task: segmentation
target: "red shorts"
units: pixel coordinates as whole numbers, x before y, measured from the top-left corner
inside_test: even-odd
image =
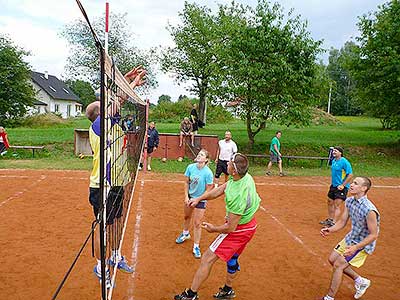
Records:
[[[243,251],[247,244],[252,238],[256,231],[257,223],[255,217],[251,221],[245,224],[238,225],[235,231],[227,234],[220,234],[209,247],[211,251],[215,253],[219,258],[226,262],[231,259],[234,254],[240,255]]]

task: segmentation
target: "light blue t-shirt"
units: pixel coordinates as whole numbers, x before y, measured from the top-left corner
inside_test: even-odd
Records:
[[[213,182],[213,174],[209,167],[205,166],[201,169],[197,168],[197,163],[192,163],[194,164],[191,164],[187,167],[184,175],[189,178],[189,194],[190,198],[195,198],[201,196],[206,190],[206,185],[208,184],[212,184]]]
[[[331,171],[332,180],[331,182],[332,186],[336,187],[342,184],[346,179],[349,174],[352,174],[352,168],[350,163],[346,158],[342,157],[338,160],[334,159],[332,162]],[[350,188],[350,183],[348,183],[347,185],[346,183],[346,188]]]

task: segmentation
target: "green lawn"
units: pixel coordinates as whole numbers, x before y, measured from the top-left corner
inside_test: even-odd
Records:
[[[312,126],[303,128],[289,127],[283,127],[276,124],[271,124],[257,135],[254,147],[251,151],[246,150],[247,142],[247,134],[243,121],[236,121],[229,124],[207,124],[206,128],[201,130],[200,134],[217,134],[221,139],[228,128],[233,134],[233,139],[237,142],[240,152],[265,153],[267,147],[276,130],[280,129],[283,133],[281,140],[283,155],[326,156],[329,146],[340,145],[345,149],[345,156],[351,161],[355,173],[371,176],[400,177],[400,130],[382,130],[379,120],[365,117],[337,117],[343,124],[328,126]],[[73,136],[74,128],[89,128],[90,122],[84,118],[78,118],[65,124],[42,128],[11,128],[7,129],[11,145],[43,145],[47,148],[43,151],[37,151],[33,160],[31,151],[21,150],[14,153],[10,151],[6,156],[0,159],[0,168],[11,168],[90,169],[91,165],[91,158],[79,159],[73,155]],[[319,168],[320,161],[297,160],[290,163],[289,169],[284,161],[284,166],[289,175],[329,175],[329,167]],[[154,160],[153,169],[163,172],[183,172],[189,160],[182,163],[174,161],[163,162]],[[156,126],[159,132],[170,133],[178,133],[179,124],[163,123],[159,122]],[[267,159],[260,159],[252,162],[251,173],[257,175],[263,175]]]

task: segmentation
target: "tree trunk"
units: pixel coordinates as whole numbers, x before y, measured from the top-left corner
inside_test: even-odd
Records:
[[[205,116],[206,100],[205,93],[201,92],[200,91],[199,98],[199,120],[200,120],[205,123],[206,119],[205,121],[206,114]]]
[[[254,137],[255,135],[251,129],[251,117],[250,113],[247,113],[246,121],[246,125],[248,137],[247,151],[249,151],[253,149],[254,143],[255,142]]]

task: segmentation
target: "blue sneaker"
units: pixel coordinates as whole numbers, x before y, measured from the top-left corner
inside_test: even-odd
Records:
[[[106,288],[109,289],[112,287],[111,281],[110,272],[107,267],[106,272]],[[95,265],[94,268],[93,273],[94,271],[95,276],[98,278],[100,283],[101,283],[101,272],[98,272],[97,265]]]
[[[118,264],[117,268],[121,271],[127,273],[133,273],[133,271],[134,271],[132,267],[128,265],[127,261],[126,261],[124,256],[121,256],[121,258]],[[108,260],[108,264],[113,267],[115,267],[115,259],[113,256],[112,258]]]
[[[194,247],[193,250],[193,254],[196,259],[202,258],[201,257],[201,252],[199,247]]]
[[[181,244],[186,240],[190,239],[191,235],[190,237],[190,234],[184,234],[183,232],[177,237],[176,242],[177,244]]]

